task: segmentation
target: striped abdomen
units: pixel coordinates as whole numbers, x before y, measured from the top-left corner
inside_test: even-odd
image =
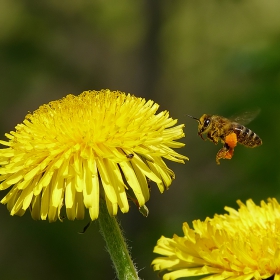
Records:
[[[233,130],[237,136],[237,141],[241,144],[251,148],[259,146],[262,144],[262,141],[260,137],[255,133],[251,130],[242,125],[238,124],[234,124],[233,126]]]

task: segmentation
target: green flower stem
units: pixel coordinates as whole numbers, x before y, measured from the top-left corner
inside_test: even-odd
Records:
[[[136,269],[133,263],[129,254],[128,249],[118,223],[115,217],[110,216],[107,209],[106,203],[104,199],[100,199],[100,211],[98,219],[100,227],[101,232],[105,240],[107,247],[107,249],[110,255],[114,265],[118,279],[121,280],[139,280]]]

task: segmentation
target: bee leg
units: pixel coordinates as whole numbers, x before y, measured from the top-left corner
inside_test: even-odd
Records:
[[[218,144],[218,139],[215,135],[214,137],[214,133],[213,135],[210,131],[207,135],[208,139],[216,145]]]
[[[231,148],[226,142],[223,147],[219,150],[216,156],[216,162],[219,166],[220,162],[219,159],[231,159],[233,155],[234,149],[235,148]]]
[[[204,139],[202,133],[199,132],[198,134],[201,138],[201,139],[205,141],[207,139]]]

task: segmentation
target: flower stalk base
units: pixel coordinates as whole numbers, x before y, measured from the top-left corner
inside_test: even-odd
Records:
[[[139,280],[136,269],[132,261],[123,235],[119,224],[114,216],[110,216],[107,209],[106,203],[104,199],[100,199],[100,211],[98,219],[101,233],[106,243],[107,249],[113,262],[116,272],[117,276],[119,280]]]

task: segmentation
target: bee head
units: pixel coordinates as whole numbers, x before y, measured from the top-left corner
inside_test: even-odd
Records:
[[[187,116],[194,119],[199,122],[198,127],[198,134],[204,141],[203,135],[201,134],[207,133],[207,132],[211,127],[211,115],[205,114],[203,114],[199,119],[192,116],[188,115]]]

